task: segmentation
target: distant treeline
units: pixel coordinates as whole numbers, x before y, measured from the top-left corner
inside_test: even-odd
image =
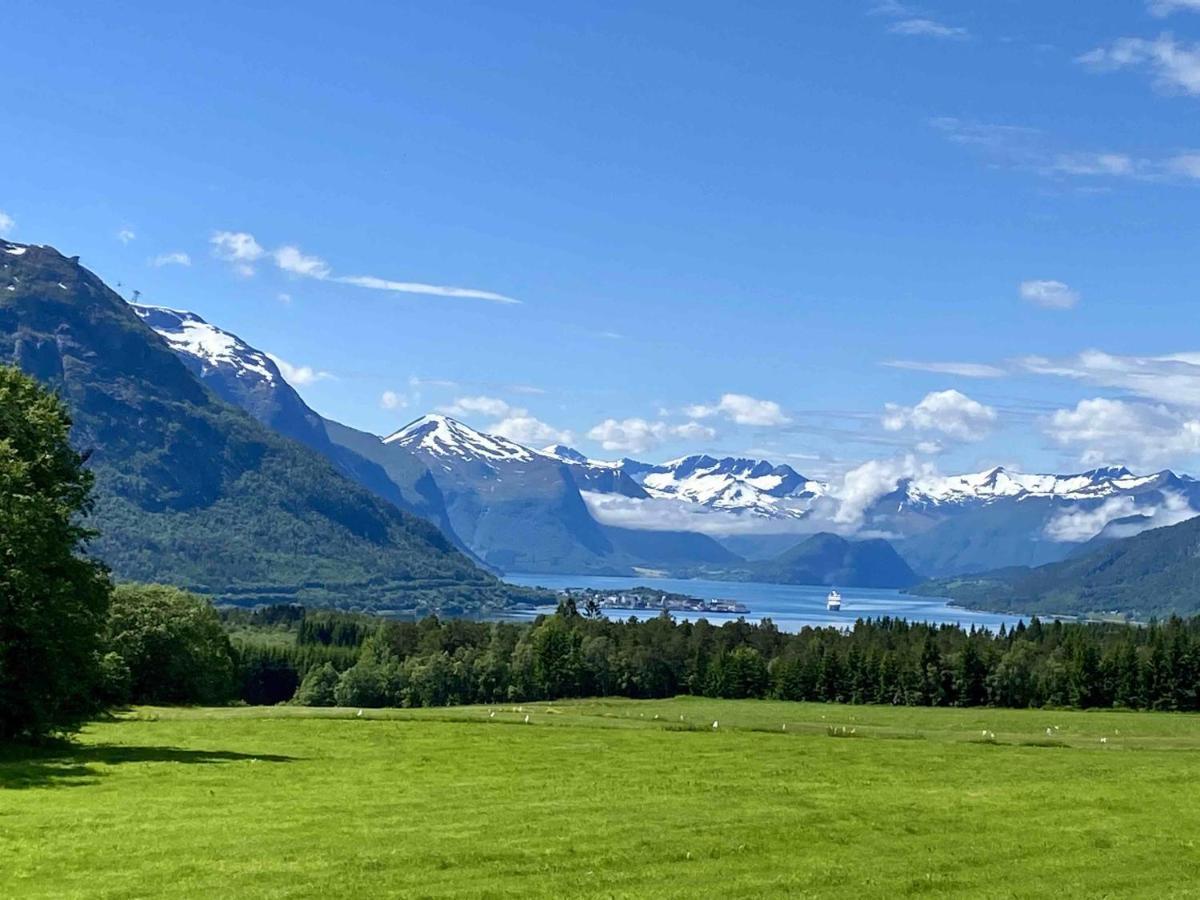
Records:
[[[241,700],[252,703],[294,702],[309,705],[430,706],[608,695],[650,698],[689,694],[731,698],[766,697],[789,700],[936,706],[1115,707],[1187,710],[1200,709],[1200,620],[1173,619],[1143,626],[1032,621],[996,632],[912,623],[898,619],[859,620],[850,631],[819,627],[786,634],[772,624],[678,622],[666,615],[647,621],[614,621],[580,614],[569,600],[553,615],[525,624],[428,618],[418,621],[387,621],[327,612],[260,610],[252,616],[289,622],[297,638],[291,645],[239,640],[237,650]]]

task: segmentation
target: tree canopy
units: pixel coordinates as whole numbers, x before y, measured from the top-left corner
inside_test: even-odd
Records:
[[[60,399],[14,368],[0,366],[0,740],[38,736],[72,727],[94,710],[99,673],[100,635],[109,601],[110,585],[105,567],[82,552],[90,533],[80,523],[90,508],[91,474],[84,467],[84,458],[68,442],[71,420]]]

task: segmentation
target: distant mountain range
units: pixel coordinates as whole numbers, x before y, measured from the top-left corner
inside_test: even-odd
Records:
[[[447,584],[468,585],[479,596],[503,589],[471,560],[495,572],[702,575],[707,577],[853,586],[908,587],[921,572],[958,597],[980,585],[1006,601],[1091,606],[1088,592],[1074,598],[1042,586],[1053,572],[1078,579],[1077,561],[1126,546],[1131,535],[1189,520],[1200,503],[1200,482],[1169,471],[1140,476],[1119,467],[1066,475],[1032,475],[996,468],[973,474],[901,480],[862,508],[853,534],[830,534],[832,524],[845,529],[838,487],[805,476],[788,465],[750,458],[693,455],[661,463],[592,459],[565,444],[536,450],[441,415],[425,415],[388,436],[372,435],[323,417],[306,405],[269,355],[190,312],[125,303],[82,267],[51,249],[0,242],[0,355],[61,389],[76,415],[78,439],[95,448],[103,552],[121,576],[164,578],[225,596],[362,596],[370,603],[414,604],[447,597]],[[954,578],[989,571],[985,579]]]
[[[734,577],[825,583],[836,576],[839,584],[902,586],[915,580],[906,566],[902,572],[875,562],[870,552],[848,552],[802,566],[781,562],[778,566],[747,564],[743,557],[706,534],[689,531],[624,528],[598,522],[583,498],[589,494],[616,495],[635,500],[677,499],[714,509],[765,517],[797,517],[822,487],[789,468],[753,460],[693,456],[655,466],[635,460],[596,461],[560,444],[540,451],[469,427],[443,414],[425,415],[386,437],[366,434],[322,417],[309,408],[288,384],[269,355],[189,312],[136,304],[136,314],[157,331],[194,374],[224,399],[241,407],[264,424],[327,456],[342,472],[390,502],[437,524],[450,540],[495,570],[536,573],[624,574],[687,573]],[[781,550],[791,550],[809,536],[793,534]]]
[[[695,455],[656,464],[633,459],[597,460],[561,443],[538,450],[477,430],[444,415],[425,415],[386,438],[357,431],[313,413],[286,383],[268,355],[191,314],[140,306],[138,311],[207,384],[269,426],[329,456],[345,472],[381,496],[436,523],[453,542],[496,570],[541,573],[631,574],[658,571],[779,580],[814,578],[822,584],[826,576],[775,564],[815,531],[822,530],[838,504],[835,488],[782,465],[759,459]],[[881,561],[860,565],[856,583],[908,584],[911,570],[936,577],[1064,560],[1089,545],[1184,519],[1200,501],[1200,482],[1166,471],[1143,477],[1117,467],[1066,475],[1016,473],[999,467],[978,473],[905,479],[864,509],[859,532],[885,536],[907,565],[909,575]],[[605,524],[604,497],[629,501],[652,514],[658,503],[675,504],[709,514],[704,533],[640,523]]]

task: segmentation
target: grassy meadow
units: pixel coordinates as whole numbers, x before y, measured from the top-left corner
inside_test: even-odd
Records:
[[[87,728],[74,744],[36,751],[0,749],[0,895],[17,897],[254,896],[267,897],[802,896],[1194,896],[1200,889],[1200,717],[1179,714],[889,708],[683,698],[665,701],[594,701],[420,710],[322,710],[281,707],[208,709],[142,708]]]

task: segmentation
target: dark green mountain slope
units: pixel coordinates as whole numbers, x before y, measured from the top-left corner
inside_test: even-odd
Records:
[[[755,568],[761,580],[781,583],[834,585],[846,587],[891,588],[908,587],[920,579],[885,539],[850,541],[833,534],[819,532],[772,560],[756,563]]]
[[[437,607],[450,609],[507,603],[515,593],[473,565],[431,524],[400,511],[346,478],[316,453],[273,432],[208,391],[149,327],[93,274],[51,248],[0,244],[0,363],[12,363],[56,388],[68,402],[75,420],[74,441],[92,454],[90,463],[97,476],[97,505],[92,524],[102,532],[92,548],[120,578],[169,581],[222,598],[248,601],[280,598],[402,609]]]
[[[946,596],[970,606],[1026,613],[1088,614],[1117,612],[1141,619],[1171,614],[1189,615],[1200,613],[1200,517],[1184,522],[1101,544],[1098,548],[1063,561],[1032,568],[1011,568],[980,574],[932,580],[919,585],[914,591],[926,595]]]

